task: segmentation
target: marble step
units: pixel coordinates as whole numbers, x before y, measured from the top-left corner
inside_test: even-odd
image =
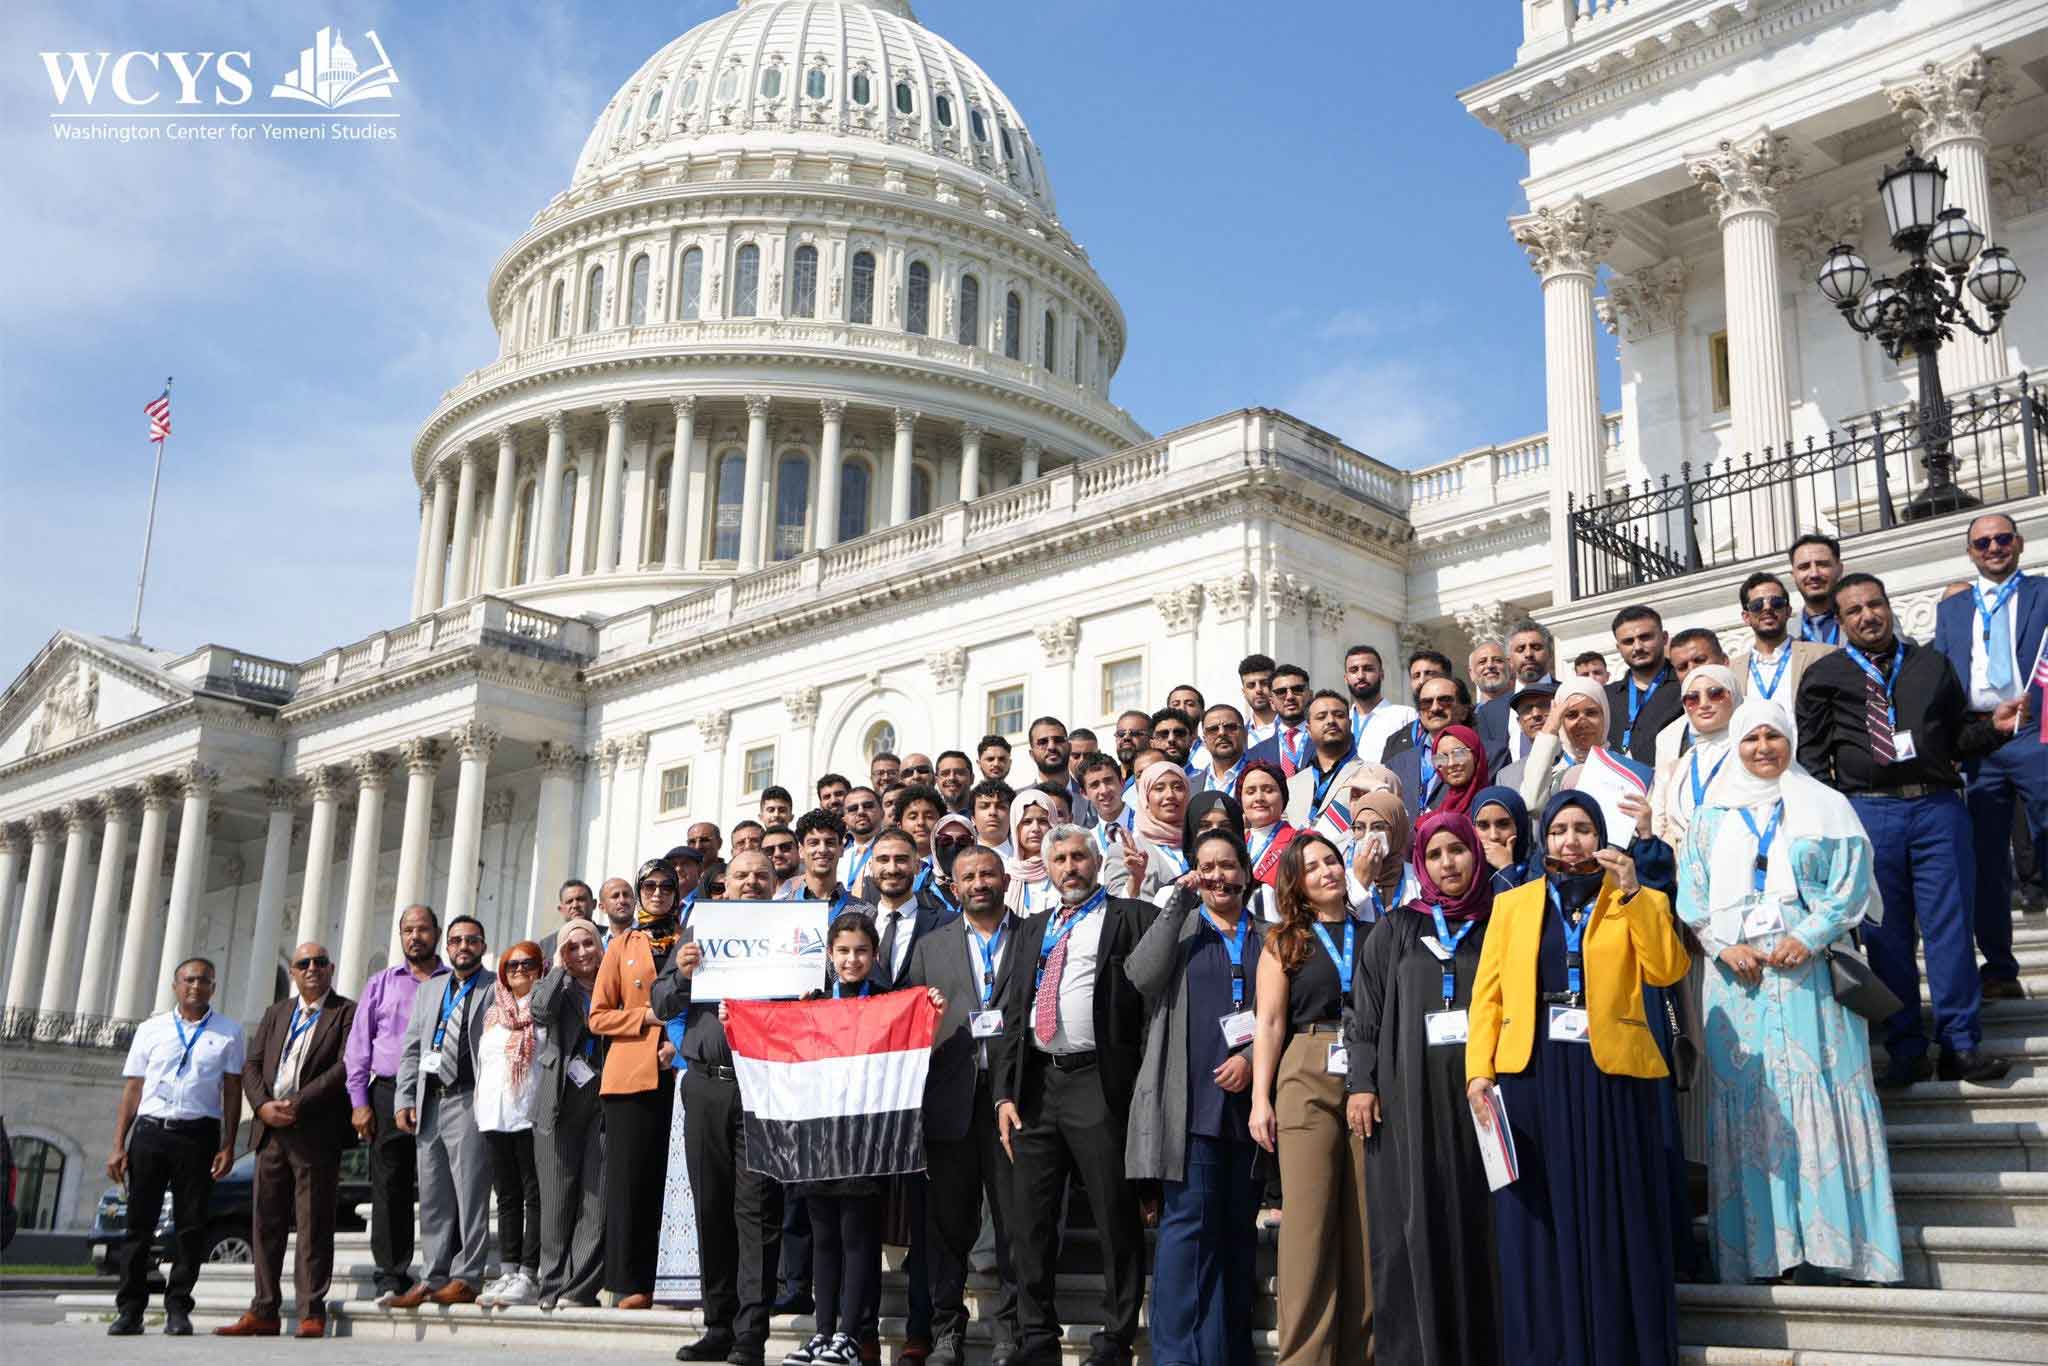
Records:
[[[1987,1123],[1928,1121],[1917,1115],[1904,1119],[1895,1114],[1887,1117],[1886,1133],[1894,1172],[1998,1173],[2048,1171],[2048,1122],[2022,1121]]]
[[[2031,1228],[2048,1230],[2048,1171],[1893,1171],[1894,1204],[1900,1221],[1991,1228]]]
[[[1802,1351],[1895,1353],[1908,1344],[1914,1356],[1940,1356],[1991,1361],[2048,1363],[2048,1293],[1978,1290],[1701,1285],[1679,1287],[1680,1340],[1690,1343],[1709,1342],[1724,1347]]]
[[[2037,1001],[2048,999],[2048,967],[2029,968],[2023,965],[2018,980],[2027,1001]],[[1923,1006],[1931,1005],[1931,997],[1927,980],[1923,969],[1920,984],[1920,1001]]]
[[[1990,1124],[2027,1120],[2048,1120],[2048,1076],[2038,1072],[2036,1062],[2016,1062],[2009,1076],[1988,1084],[1927,1080],[1896,1090],[1880,1090],[1879,1094],[1886,1116],[1915,1121]]]

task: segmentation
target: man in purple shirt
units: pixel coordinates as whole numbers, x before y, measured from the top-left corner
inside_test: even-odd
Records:
[[[355,1131],[371,1145],[372,1215],[371,1224],[377,1303],[382,1308],[411,1287],[417,1189],[415,1137],[399,1129],[394,1120],[395,1081],[414,998],[422,982],[450,971],[439,959],[440,924],[429,906],[413,904],[401,913],[399,935],[404,962],[371,977],[364,986],[346,1048],[346,1080]]]

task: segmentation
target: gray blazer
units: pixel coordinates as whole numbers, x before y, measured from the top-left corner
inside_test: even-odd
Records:
[[[1125,973],[1146,1002],[1146,1042],[1133,1093],[1126,1133],[1126,1176],[1132,1179],[1185,1180],[1188,1111],[1187,1002],[1187,967],[1204,915],[1199,901],[1179,916],[1169,911],[1159,914],[1126,959]],[[1255,1010],[1257,966],[1265,929],[1254,913],[1246,912],[1251,924],[1244,959],[1247,1010]],[[1249,1055],[1251,1043],[1236,1051]]]
[[[442,1005],[449,992],[460,984],[452,973],[425,981],[416,992],[406,1030],[404,1046],[394,1089],[401,1108],[422,1108],[427,1078],[420,1069],[422,1054],[430,1048]],[[462,1040],[469,1052],[473,1075],[478,1071],[478,1053],[482,1032],[481,1022],[495,984],[495,973],[480,968],[464,1005],[467,1026]]]
[[[531,1006],[535,1023],[547,1030],[534,1059],[538,1082],[533,1119],[535,1133],[542,1135],[553,1133],[563,1096],[575,1088],[568,1076],[568,1062],[583,1049],[586,1039],[596,1038],[598,1047],[590,1066],[601,1074],[606,1040],[589,1032],[583,993],[576,988],[567,970],[559,965],[549,971],[534,989]],[[587,1088],[595,1097],[598,1080],[594,1075]]]
[[[961,915],[918,937],[897,987],[938,988],[948,1002],[938,1026],[928,1070],[923,1109],[926,1136],[942,1141],[956,1141],[968,1135],[979,1068],[978,1048],[969,1028],[969,1014],[982,1009],[978,962],[965,917]],[[991,998],[991,1008],[1001,1009],[1018,924],[1012,915],[1002,951],[1002,963]]]

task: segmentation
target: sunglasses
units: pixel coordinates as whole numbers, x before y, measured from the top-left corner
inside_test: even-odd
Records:
[[[469,934],[463,935],[449,934],[445,941],[451,946],[462,944],[471,944],[480,946],[485,943],[484,935],[476,934]]]
[[[1426,710],[1449,709],[1455,704],[1455,695],[1422,699],[1418,704],[1420,708]]]
[[[907,766],[899,771],[904,775],[931,775],[934,771],[932,767],[928,765]]]
[[[1717,686],[1708,686],[1682,695],[1682,705],[1689,711],[1707,703],[1720,704],[1725,702],[1732,696],[1728,688]]]
[[[639,889],[643,892],[665,892],[671,894],[678,893],[679,883],[672,881],[663,881],[650,879],[639,883]]]
[[[1142,739],[1148,737],[1151,732],[1146,729],[1120,729],[1114,732],[1117,739]]]
[[[500,965],[501,974],[508,973],[535,973],[541,970],[539,960],[530,958],[504,959]]]
[[[295,960],[292,965],[295,970],[302,971],[317,967],[324,968],[331,966],[331,960],[327,955],[305,957]]]
[[[1790,604],[1788,596],[1773,596],[1758,596],[1749,601],[1747,610],[1755,613],[1788,611]]]
[[[1289,685],[1273,684],[1270,689],[1272,694],[1280,696],[1303,695],[1308,692],[1307,684],[1293,684]]]
[[[2002,549],[2010,547],[2015,542],[2015,533],[2005,532],[1974,538],[1970,543],[1973,548],[1980,552],[1988,551],[1994,546]]]

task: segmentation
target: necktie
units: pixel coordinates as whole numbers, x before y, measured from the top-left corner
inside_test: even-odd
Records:
[[[1071,935],[1061,937],[1050,954],[1034,1001],[1033,1016],[1034,1034],[1040,1044],[1049,1047],[1057,1031],[1059,990]],[[1048,933],[1054,932],[1060,927],[1056,925],[1048,928]],[[1060,924],[1066,923],[1068,917],[1062,917]]]
[[[1883,684],[1866,674],[1866,719],[1872,753],[1877,763],[1885,765],[1895,762],[1896,755],[1890,713],[1890,702]]]
[[[898,910],[887,913],[886,923],[880,945],[879,957],[891,981],[894,977],[894,948],[902,913]]]
[[[1289,726],[1286,730],[1281,756],[1284,769],[1287,775],[1291,777],[1297,768],[1293,757],[1298,751],[1300,726]]]

